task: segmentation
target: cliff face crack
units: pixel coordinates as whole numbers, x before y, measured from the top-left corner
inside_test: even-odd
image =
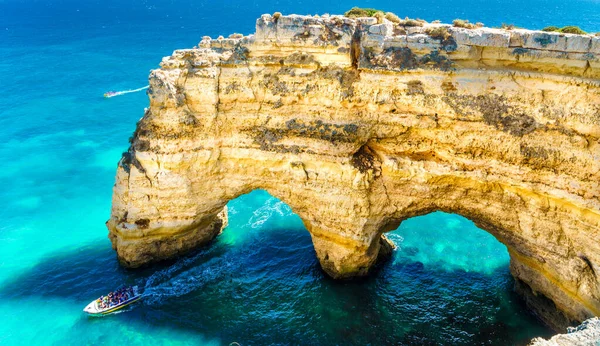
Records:
[[[593,264],[589,258],[585,255],[581,254],[576,255],[587,265],[587,267],[591,272],[593,277],[597,279],[597,275]]]
[[[249,79],[249,83],[248,84],[249,88],[252,93],[253,97],[256,101],[258,101],[255,90],[254,89],[253,82],[254,84],[254,72],[251,70],[250,65],[250,64],[247,58],[244,60],[244,64],[248,72]]]
[[[589,60],[587,60],[582,75],[586,76],[588,72],[591,68],[591,65]]]
[[[215,89],[216,98],[215,105],[215,112],[214,116],[215,120],[216,120],[220,112],[221,106],[220,94],[221,88],[221,80],[222,68],[218,66],[218,70],[216,78]]]
[[[511,76],[512,81],[520,87],[523,88],[527,88],[524,85],[520,84],[516,78],[516,73],[518,72],[512,72],[514,73],[510,73],[510,78]]]
[[[486,67],[488,67],[488,64],[485,63],[484,58],[484,52],[486,49],[486,47],[478,47],[479,49],[479,55],[478,62],[482,65]]]
[[[360,58],[362,53],[361,50],[361,41],[362,25],[358,24],[353,33],[352,38],[350,44],[350,52],[351,64],[352,68],[357,69],[359,64]]]
[[[380,253],[389,250],[381,234],[406,218],[438,210],[458,213],[469,218],[506,245],[511,257],[511,270],[531,306],[555,327],[600,314],[600,284],[597,277],[600,247],[595,240],[600,239],[600,161],[598,157],[600,133],[600,68],[591,55],[600,54],[600,45],[583,45],[588,36],[569,35],[553,42],[554,35],[523,30],[509,32],[484,28],[448,30],[439,40],[432,37],[438,25],[397,29],[389,22],[379,24],[373,19],[265,15],[258,19],[256,35],[213,40],[203,39],[199,48],[176,51],[150,74],[149,105],[118,165],[108,234],[122,264],[133,267],[176,256],[211,241],[226,222],[225,204],[239,195],[263,188],[289,205],[305,223],[324,271],[335,279],[367,275]]]

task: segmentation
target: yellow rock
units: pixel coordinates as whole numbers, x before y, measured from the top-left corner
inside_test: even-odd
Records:
[[[114,189],[112,215],[107,224],[113,245],[123,265],[133,267],[172,257],[212,240],[226,223],[226,202],[255,189],[264,189],[287,204],[300,216],[309,232],[322,267],[333,278],[346,278],[368,274],[382,248],[389,255],[390,246],[381,235],[398,227],[403,220],[437,210],[464,215],[508,247],[517,288],[548,323],[556,328],[600,314],[600,72],[595,51],[582,52],[584,38],[520,30],[514,33],[490,29],[453,29],[444,41],[426,36],[427,27],[407,29],[387,23],[377,26],[365,19],[263,15],[257,22],[257,36],[212,40],[206,36],[197,49],[178,50],[150,75],[150,107],[139,122],[129,151],[120,161]],[[553,50],[564,45],[567,52]]]

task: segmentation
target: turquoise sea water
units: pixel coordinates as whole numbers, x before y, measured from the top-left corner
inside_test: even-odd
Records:
[[[203,35],[253,32],[254,21],[261,13],[339,13],[355,5],[383,8],[403,16],[449,21],[458,17],[495,26],[504,22],[532,28],[556,25],[578,24],[587,31],[600,31],[600,3],[595,0],[555,1],[529,0],[485,1],[481,0],[328,2],[324,1],[242,1],[217,2],[182,0],[64,1],[0,0],[0,220],[0,344],[44,345],[49,344],[215,344],[350,344],[488,344],[507,345],[526,342],[529,338],[550,333],[525,308],[511,290],[512,280],[508,271],[508,255],[504,246],[461,216],[436,213],[406,221],[389,236],[400,246],[393,259],[368,279],[356,282],[333,282],[320,271],[307,231],[286,205],[260,190],[230,202],[230,225],[212,245],[178,260],[134,272],[118,267],[104,224],[109,215],[111,192],[117,162],[148,100],[142,92],[103,100],[104,91],[144,87],[149,70],[174,49],[195,46]],[[146,287],[147,299],[124,312],[103,318],[88,318],[80,310],[91,300],[122,284],[137,284]]]

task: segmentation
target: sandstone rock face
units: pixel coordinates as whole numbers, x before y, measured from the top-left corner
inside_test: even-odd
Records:
[[[316,253],[324,270],[335,279],[367,275],[383,245],[382,234],[398,227],[402,220],[437,210],[464,215],[506,245],[511,257],[511,269],[519,290],[544,319],[556,328],[600,314],[600,61],[596,41],[587,36],[484,28],[471,30],[434,25],[403,27],[369,18],[282,16],[263,15],[257,22],[256,35],[213,40],[205,36],[197,48],[176,51],[150,74],[149,105],[118,167],[109,228],[111,240],[121,262],[130,268],[171,257],[210,241],[225,224],[225,203],[255,189],[264,189],[290,206],[301,218],[312,237]]]

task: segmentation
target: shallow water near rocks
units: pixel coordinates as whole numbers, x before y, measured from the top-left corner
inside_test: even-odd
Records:
[[[524,307],[513,291],[506,248],[490,235],[462,217],[438,212],[406,221],[388,236],[399,246],[392,259],[369,278],[354,282],[338,282],[328,279],[319,268],[309,236],[301,222],[285,204],[259,190],[230,202],[230,226],[209,246],[178,260],[135,271],[119,268],[104,225],[109,214],[116,164],[148,102],[143,92],[103,100],[103,92],[146,86],[149,69],[156,68],[161,58],[176,49],[195,46],[203,35],[217,36],[237,32],[252,34],[255,20],[261,13],[340,13],[359,3],[311,1],[243,1],[217,2],[182,0],[140,1],[0,0],[0,91],[0,200],[0,345],[89,344],[223,344],[360,344],[470,344],[506,345],[527,343],[532,337],[551,334]],[[587,31],[600,31],[600,2],[590,0],[560,1],[450,1],[408,2],[363,1],[358,5],[381,8],[401,15],[448,22],[461,17],[495,26],[505,22],[531,28],[577,24]],[[89,318],[80,311],[89,301],[123,284],[139,284],[147,290],[145,300],[120,313],[100,318]]]

